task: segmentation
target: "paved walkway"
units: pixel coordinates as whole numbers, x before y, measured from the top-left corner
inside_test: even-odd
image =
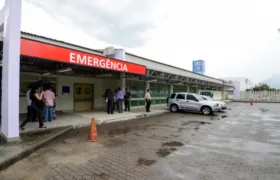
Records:
[[[150,113],[146,113],[144,109],[145,108],[136,109],[132,109],[131,112],[126,112],[120,113],[116,112],[113,114],[108,114],[104,111],[84,112],[68,112],[58,113],[57,115],[58,119],[51,122],[44,123],[48,128],[52,128],[68,126],[80,127],[84,127],[89,126],[93,117],[95,118],[97,124],[109,123],[118,121],[122,121],[134,119],[149,116],[157,115],[168,112],[168,111],[165,106],[157,106],[159,107],[154,107]],[[26,128],[23,132],[22,130],[21,133],[39,130],[38,126],[38,122],[31,122],[26,125]],[[21,118],[24,119],[24,117]]]
[[[231,103],[229,112],[213,116],[204,116],[197,114],[182,113],[168,114],[132,122],[126,126],[139,126],[138,130],[111,139],[107,137],[101,137],[97,143],[86,142],[87,133],[82,131],[71,134],[57,140],[48,146],[41,149],[37,152],[0,173],[0,180],[27,179],[93,179],[105,180],[109,179],[124,180],[137,179],[142,180],[146,179],[173,180],[254,180],[280,180],[280,117],[279,106],[274,104],[258,104],[251,106],[247,103]]]

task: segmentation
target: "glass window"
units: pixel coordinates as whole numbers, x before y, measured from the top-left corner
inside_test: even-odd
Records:
[[[87,87],[86,89],[85,87],[85,93],[86,95],[90,95],[91,93],[91,89]]]
[[[138,100],[134,101],[135,100],[131,101],[131,106],[138,106]]]
[[[176,100],[177,99],[185,99],[185,94],[177,94]]]
[[[194,96],[190,94],[187,95],[187,100],[197,101],[197,98]]]
[[[145,100],[139,100],[139,106],[144,106],[145,104]]]
[[[171,93],[170,99],[174,99],[176,95],[174,92],[172,95]]]
[[[82,94],[82,88],[80,87],[76,87],[76,94],[78,94],[78,95]]]

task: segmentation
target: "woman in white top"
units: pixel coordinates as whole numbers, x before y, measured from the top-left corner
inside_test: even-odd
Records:
[[[146,107],[146,112],[150,112],[151,98],[150,91],[148,88],[147,91],[145,95]]]

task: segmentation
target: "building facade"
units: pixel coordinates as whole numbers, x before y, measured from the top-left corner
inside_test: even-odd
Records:
[[[240,93],[245,91],[249,89],[253,89],[255,86],[255,85],[252,81],[245,77],[231,77],[229,78],[224,78],[225,81],[232,84],[234,86],[233,99],[235,100],[239,100],[240,98]]]
[[[11,1],[7,4],[9,11],[4,11],[9,13],[4,19],[6,27],[2,28],[4,36],[1,46],[3,47],[1,97],[2,112],[1,127],[1,133],[8,141],[18,139],[19,135],[19,114],[26,113],[26,109],[27,105],[25,95],[29,84],[41,80],[46,80],[51,82],[56,95],[57,111],[95,111],[105,108],[105,100],[103,96],[106,89],[127,88],[131,90],[132,97],[131,102],[132,108],[144,107],[145,103],[144,95],[147,89],[151,89],[152,105],[158,105],[165,104],[167,96],[173,92],[186,91],[188,92],[199,93],[206,90],[214,91],[216,99],[224,99],[226,88],[231,86],[220,79],[194,73],[190,71],[165,64],[142,57],[128,53],[121,53],[123,58],[118,59],[105,57],[103,55],[103,51],[92,49],[24,32],[20,32],[20,20],[21,0],[18,1]]]

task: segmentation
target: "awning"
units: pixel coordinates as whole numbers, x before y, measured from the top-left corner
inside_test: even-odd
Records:
[[[79,65],[96,68],[109,70],[123,72],[140,75],[146,75],[146,66],[141,65],[137,64],[105,57],[80,51],[70,49],[58,46],[28,39],[21,38],[21,55],[31,57],[42,59],[55,61],[63,63],[67,63]]]

